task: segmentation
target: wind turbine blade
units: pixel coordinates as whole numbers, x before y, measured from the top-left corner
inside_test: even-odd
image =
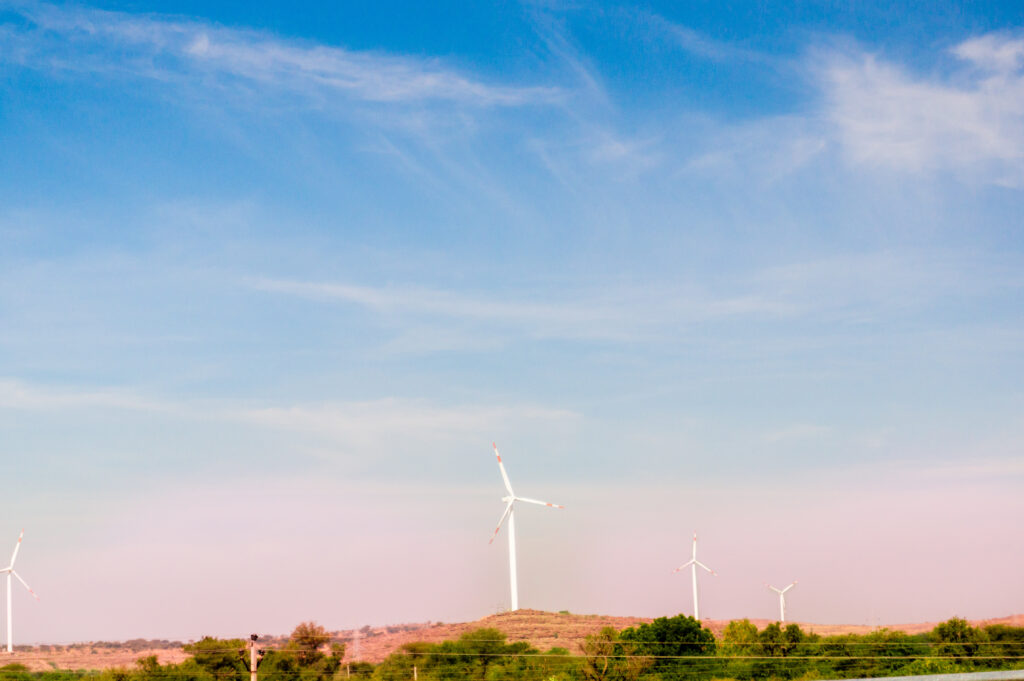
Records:
[[[36,600],[39,600],[39,597],[16,571],[11,570],[11,574],[13,574],[32,595]]]
[[[695,560],[691,559],[691,560],[673,570],[674,573],[679,572],[690,566],[696,562]]]
[[[766,583],[764,585],[771,590],[780,594],[785,592],[781,590]]]
[[[500,519],[498,524],[490,540],[489,539],[489,544],[492,543],[500,530],[501,527],[511,512],[514,502],[510,501],[507,506],[503,514]]]
[[[545,506],[555,508],[562,509],[566,508],[564,506],[550,503],[528,498],[516,497],[516,500]]]
[[[795,581],[783,589],[780,593],[785,593],[796,585],[797,581]]]
[[[510,496],[515,496],[513,491],[496,444],[492,442],[492,443],[502,477],[506,488]]]
[[[710,573],[715,576],[717,576],[717,573],[709,567],[698,561],[691,561],[693,562],[697,565],[701,567]]]
[[[9,566],[13,567],[20,548],[24,533],[23,528],[20,533],[15,547],[13,552]]]

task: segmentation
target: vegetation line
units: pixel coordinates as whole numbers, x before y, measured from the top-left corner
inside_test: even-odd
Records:
[[[976,628],[958,617],[939,624],[930,632],[914,634],[883,629],[862,635],[850,634],[826,636],[805,632],[796,624],[772,623],[760,630],[748,620],[730,621],[718,640],[710,630],[691,617],[680,615],[620,630],[609,626],[574,643],[576,650],[560,647],[542,651],[523,641],[509,642],[505,633],[495,628],[480,628],[441,643],[409,642],[377,664],[347,658],[345,642],[333,638],[324,628],[312,622],[300,624],[282,645],[258,651],[258,681],[785,681],[820,681],[826,679],[858,679],[1024,669],[1024,628],[1000,624]],[[140,658],[133,669],[32,671],[23,663],[54,664],[56,655],[19,655],[17,663],[0,667],[0,681],[249,681],[249,640],[207,638],[181,646],[190,657],[178,663],[161,664],[155,655]]]

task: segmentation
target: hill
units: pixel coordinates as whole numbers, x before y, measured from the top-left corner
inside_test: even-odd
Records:
[[[505,633],[510,641],[526,641],[542,652],[553,647],[567,648],[573,654],[580,653],[580,645],[586,637],[608,626],[620,629],[650,622],[652,618],[555,613],[533,610],[519,610],[488,616],[472,622],[453,624],[420,624],[372,629],[365,626],[358,635],[355,631],[340,631],[335,633],[336,639],[347,643],[347,658],[373,662],[379,662],[404,644],[417,641],[438,642],[455,638],[468,631],[485,627],[495,628]],[[826,635],[849,634],[864,634],[883,627],[849,624],[823,624],[796,622],[806,631]],[[928,632],[940,622],[920,622],[883,626],[888,629],[904,631],[910,634]],[[986,626],[992,624],[1006,624],[1024,627],[1024,614],[1006,617],[971,621],[972,626]],[[730,620],[705,620],[704,624],[719,638]],[[750,620],[760,629],[775,621],[764,619]]]
[[[560,646],[574,653],[579,653],[579,645],[585,637],[609,626],[620,629],[651,621],[649,618],[569,614],[523,609],[492,615],[472,622],[444,624],[405,625],[397,632],[394,627],[335,632],[335,638],[347,644],[347,658],[371,662],[379,662],[406,643],[421,641],[436,643],[457,638],[463,633],[480,628],[495,628],[505,633],[510,641],[526,641],[541,651]]]

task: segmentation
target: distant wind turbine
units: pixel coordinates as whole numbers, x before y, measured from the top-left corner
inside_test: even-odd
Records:
[[[692,567],[692,581],[694,614],[694,619],[700,621],[698,601],[697,576],[696,569],[699,566],[715,576],[718,576],[713,570],[697,560],[697,534],[694,533],[693,538],[692,559],[686,563],[675,569],[674,572],[679,572],[688,567]]]
[[[515,540],[514,511],[514,504],[518,501],[536,504],[553,508],[564,509],[564,506],[549,503],[533,499],[515,496],[496,444],[492,443],[499,467],[508,495],[501,499],[508,503],[491,538],[489,543],[493,542],[506,518],[508,522],[511,605],[512,612],[518,609],[517,574]]]
[[[22,530],[17,541],[9,566],[0,570],[0,574],[7,573],[6,588],[7,622],[7,652],[12,654],[13,650],[12,600],[12,576],[18,579],[22,584],[37,601],[39,598],[20,575],[14,569],[14,564],[20,548],[24,533],[24,530]]]
[[[796,585],[797,581],[795,581],[781,590],[765,583],[765,586],[779,594],[780,614],[780,622],[785,623],[785,593]]]

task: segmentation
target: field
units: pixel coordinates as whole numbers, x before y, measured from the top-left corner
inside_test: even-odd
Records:
[[[575,654],[580,653],[580,644],[585,637],[609,626],[619,629],[650,621],[650,618],[554,613],[532,610],[521,610],[489,616],[472,622],[408,624],[334,632],[334,639],[347,643],[347,658],[377,663],[404,644],[417,641],[437,642],[458,638],[461,634],[474,629],[492,627],[504,632],[510,641],[527,641],[540,650],[562,647]],[[21,663],[33,670],[66,669],[101,669],[133,666],[136,660],[154,654],[161,664],[180,662],[189,656],[178,647],[146,647],[137,643],[120,646],[103,643],[68,646],[47,646],[28,650],[22,649],[9,656],[3,654],[3,663]],[[872,631],[877,627],[862,625],[801,623],[802,629],[825,635],[850,633],[863,634]],[[890,629],[918,633],[931,630],[938,622],[921,622],[917,623],[885,625]],[[974,626],[994,624],[1024,625],[1024,614],[1000,618],[971,621]],[[704,623],[719,637],[728,620],[711,620]],[[284,642],[284,637],[268,637],[261,644],[269,648]],[[772,620],[750,620],[761,629]]]

